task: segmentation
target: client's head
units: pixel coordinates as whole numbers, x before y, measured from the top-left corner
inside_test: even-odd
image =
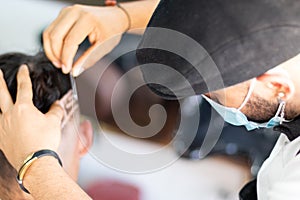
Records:
[[[16,75],[20,66],[25,63],[28,66],[32,83],[33,91],[33,103],[41,112],[46,113],[54,102],[55,101],[62,98],[71,88],[69,76],[64,74],[58,69],[53,66],[43,53],[40,53],[34,56],[30,56],[18,53],[8,53],[0,56],[0,68],[3,72],[8,88],[13,99],[15,101],[17,89]],[[68,119],[66,124],[62,127],[62,137],[58,152],[62,160],[65,171],[75,180],[77,179],[80,157],[86,153],[92,142],[92,129],[91,124],[87,121],[80,122],[80,114],[78,108]],[[17,171],[10,165],[2,151],[0,149],[0,199],[32,199],[32,197],[21,190],[16,181]],[[78,106],[75,102],[74,109]],[[68,100],[64,102],[70,104]]]

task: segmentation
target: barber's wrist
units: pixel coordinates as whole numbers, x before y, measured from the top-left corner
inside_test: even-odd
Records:
[[[43,148],[40,148],[36,149],[37,148],[32,148],[30,151],[29,149],[25,152],[24,150],[23,153],[18,156],[18,158],[16,158],[12,161],[12,165],[17,171],[20,170],[20,169],[24,163],[25,160],[31,155],[35,152],[36,152]],[[55,152],[57,152],[57,150],[52,148],[44,148],[45,149],[49,149]]]
[[[119,23],[119,27],[122,33],[123,33],[129,30],[131,25],[130,19],[128,14],[124,12],[125,11],[121,8],[117,6],[112,6],[113,11],[115,14],[115,15],[118,19]]]
[[[62,166],[62,163],[57,153],[51,150],[47,149],[43,149],[35,152],[31,154],[24,160],[23,164],[19,170],[18,173],[17,178],[18,184],[19,182],[20,187],[24,192],[29,193],[30,193],[24,186],[23,181],[24,183],[24,178],[27,172],[30,168],[34,162],[38,161],[38,159],[39,159],[46,156],[50,156],[56,158],[59,164]]]
[[[35,186],[38,184],[46,183],[47,179],[49,178],[45,177],[49,174],[57,176],[59,176],[60,173],[64,173],[64,171],[55,157],[49,156],[44,156],[35,161],[30,167],[27,171],[24,177],[23,184],[27,190],[31,193],[34,192]]]

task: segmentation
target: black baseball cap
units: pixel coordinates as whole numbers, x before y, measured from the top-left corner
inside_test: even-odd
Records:
[[[161,0],[150,21],[136,53],[139,64],[145,65],[142,69],[144,79],[152,90],[163,97],[171,99],[175,98],[175,93],[178,98],[205,93],[233,85],[261,75],[270,69],[294,57],[300,53],[300,0],[194,0]],[[192,47],[189,42],[183,41],[172,35],[172,31],[188,37],[202,46],[205,51],[199,55],[197,48]],[[153,63],[169,66],[178,71],[185,79],[180,79],[172,73],[152,67]],[[152,29],[168,30],[170,34],[163,34],[159,31],[153,31]],[[173,52],[168,49],[166,45],[179,49]],[[176,53],[184,51],[183,55],[187,55],[188,59]],[[202,69],[203,73],[199,74],[197,69]],[[210,62],[206,60],[209,55]],[[188,88],[192,86],[193,92]],[[217,67],[217,73],[215,69],[213,65]],[[172,84],[172,89],[168,88]]]

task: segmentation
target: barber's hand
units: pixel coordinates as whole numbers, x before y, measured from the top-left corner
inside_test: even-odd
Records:
[[[26,65],[22,65],[18,73],[17,78],[18,83],[17,90],[17,96],[15,104],[13,102],[3,77],[3,73],[0,71],[0,108],[2,112],[0,115],[0,148],[14,168],[18,170],[27,156],[36,151],[43,149],[48,149],[57,151],[60,142],[61,134],[60,126],[63,115],[63,111],[57,102],[53,104],[48,113],[44,114],[39,111],[33,104],[32,99],[33,95],[31,82],[28,69]]]
[[[119,42],[121,38],[121,34],[128,28],[128,20],[126,14],[119,7],[100,7],[79,5],[75,5],[63,9],[53,23],[44,31],[43,35],[44,49],[46,54],[56,67],[62,68],[63,72],[68,74],[72,69],[74,77],[78,75],[85,69],[93,65],[101,58],[112,50]],[[92,45],[73,65],[74,57],[78,49],[78,45],[81,44],[87,36]]]

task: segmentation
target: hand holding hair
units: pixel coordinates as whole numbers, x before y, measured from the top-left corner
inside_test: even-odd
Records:
[[[5,155],[14,168],[18,170],[27,156],[36,151],[43,149],[49,149],[55,151],[57,151],[60,142],[61,134],[61,122],[63,115],[63,111],[61,107],[58,103],[54,103],[50,109],[46,114],[41,113],[33,104],[32,99],[33,95],[32,90],[32,84],[29,75],[28,67],[26,65],[22,65],[19,70],[17,77],[18,84],[17,89],[17,96],[16,101],[14,104],[7,88],[2,72],[0,72],[0,108],[2,112],[0,115],[0,148],[5,154]]]

